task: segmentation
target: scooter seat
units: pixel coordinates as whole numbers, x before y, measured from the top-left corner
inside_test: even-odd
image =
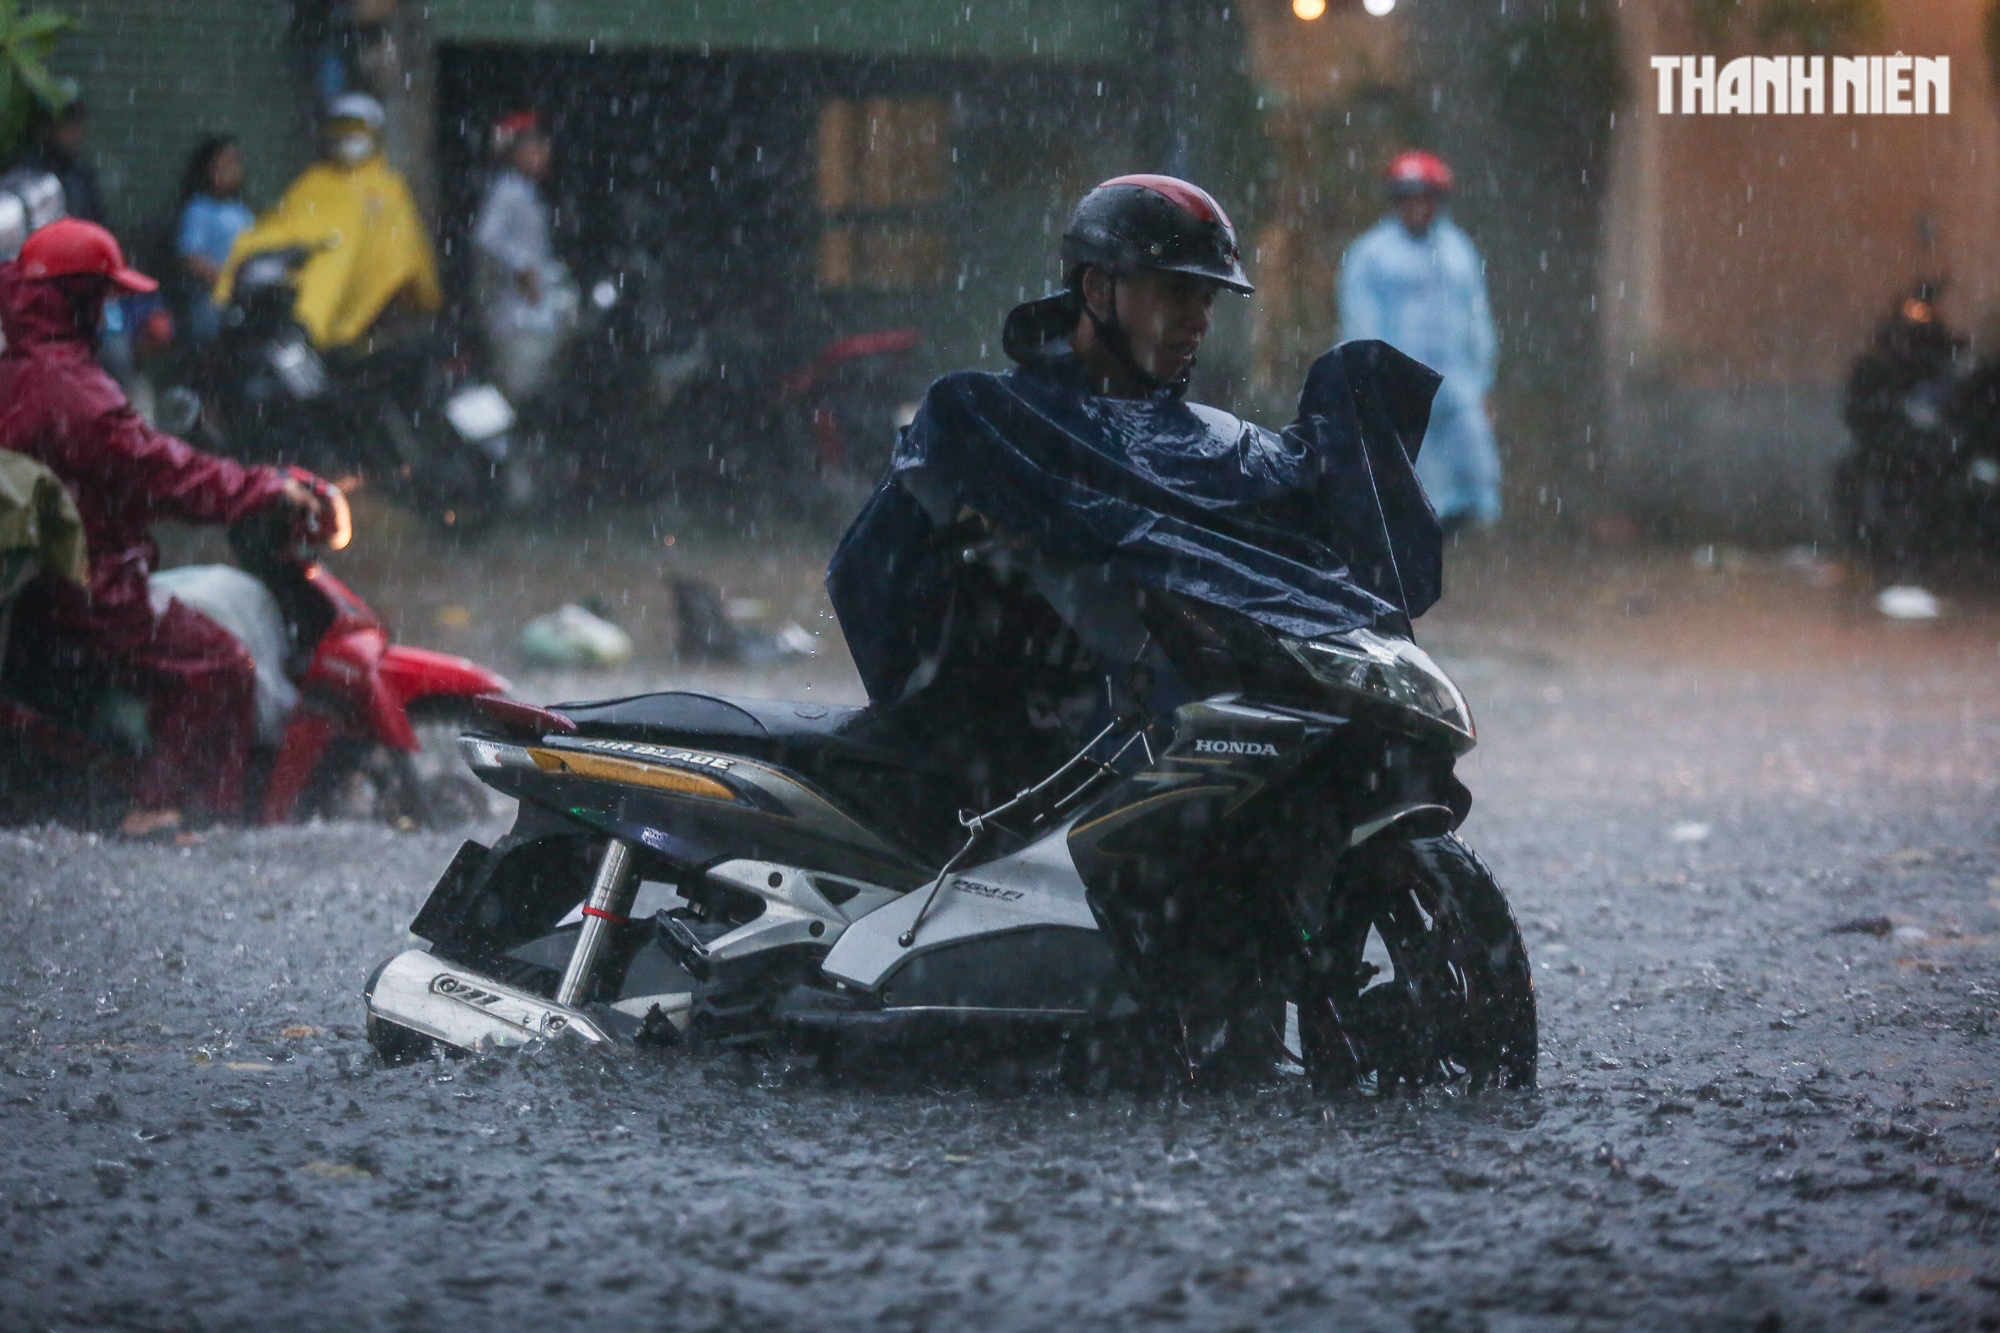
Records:
[[[575,721],[581,735],[695,745],[703,741],[747,743],[754,749],[787,748],[841,748],[837,739],[844,728],[867,710],[860,707],[733,697],[690,691],[672,691],[590,703],[555,704],[555,710]]]
[[[674,691],[589,703],[557,704],[555,709],[576,723],[580,737],[628,740],[714,751],[770,761],[800,774],[865,815],[874,826],[891,831],[928,856],[948,855],[961,834],[955,812],[977,798],[963,789],[964,773],[931,748],[900,741],[897,729],[869,725],[884,717],[879,709],[817,703],[743,698],[689,691]]]

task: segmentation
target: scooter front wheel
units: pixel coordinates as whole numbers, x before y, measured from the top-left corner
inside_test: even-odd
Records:
[[[1532,1088],[1536,1078],[1538,1027],[1531,969],[1519,929],[1492,874],[1461,840],[1447,837],[1369,842],[1344,857],[1336,869],[1323,927],[1307,945],[1307,964],[1298,1003],[1299,1033],[1306,1068],[1322,1090],[1372,1086],[1378,1094],[1431,1084],[1462,1083],[1470,1087]]]
[[[406,819],[420,827],[444,831],[480,823],[501,814],[503,798],[479,781],[458,751],[458,735],[484,725],[484,719],[467,700],[455,697],[415,699],[409,707],[409,719],[419,742],[415,754],[396,752],[390,755],[391,770],[378,798],[378,813],[386,822],[399,823]]]

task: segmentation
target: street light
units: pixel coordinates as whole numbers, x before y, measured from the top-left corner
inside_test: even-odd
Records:
[[[1314,21],[1323,16],[1327,8],[1327,0],[1293,0],[1292,7],[1295,16],[1304,21]],[[1371,0],[1372,3],[1381,3],[1381,0]]]
[[[1366,13],[1374,17],[1385,17],[1394,10],[1397,0],[1363,0],[1363,7]]]

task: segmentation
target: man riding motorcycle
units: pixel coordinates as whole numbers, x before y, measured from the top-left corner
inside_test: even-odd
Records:
[[[942,786],[930,823],[946,845],[958,803],[983,811],[1039,780],[1115,717],[1165,716],[1198,693],[1156,647],[1153,627],[1185,599],[1305,639],[1372,626],[1403,634],[1441,591],[1442,532],[1412,468],[1439,377],[1382,342],[1349,343],[1321,357],[1306,378],[1297,421],[1281,435],[1184,398],[1218,291],[1251,292],[1228,216],[1206,191],[1170,176],[1133,175],[1104,182],[1080,201],[1063,235],[1064,291],[1017,307],[1006,319],[1002,345],[1017,367],[1003,374],[960,372],[936,381],[898,445],[889,473],[836,552],[826,582],[874,710],[860,730],[883,745],[927,753],[961,781]],[[1129,958],[1146,958],[1177,910],[1151,891],[1092,903]],[[1137,978],[1160,997],[1232,991],[1226,961],[1205,976]]]
[[[1218,290],[1250,293],[1231,222],[1205,190],[1171,177],[1138,175],[1106,181],[1079,202],[1061,242],[1066,289],[1015,308],[1006,319],[1002,345],[1018,366],[1002,375],[961,371],[932,385],[881,486],[836,551],[827,581],[871,698],[937,744],[964,743],[960,759],[1003,796],[1088,726],[1139,667],[1157,706],[1171,709],[1171,667],[1146,655],[1133,601],[1148,586],[1186,592],[1174,570],[1208,548],[1238,571],[1247,605],[1314,602],[1352,623],[1420,614],[1437,596],[1442,551],[1435,520],[1402,452],[1377,460],[1360,496],[1328,488],[1345,461],[1310,442],[1307,416],[1282,436],[1184,398]],[[1396,426],[1413,454],[1434,376],[1382,344],[1358,344],[1408,384]],[[1339,372],[1323,358],[1307,385],[1308,401],[1330,392]],[[959,547],[982,546],[1005,552],[999,561],[959,562]],[[1389,523],[1362,514],[1379,496]],[[1102,557],[1118,558],[1114,576],[1099,570]]]
[[[49,467],[69,489],[82,516],[91,567],[87,588],[45,575],[24,590],[11,640],[13,652],[34,651],[31,670],[51,685],[110,679],[148,698],[151,743],[135,778],[133,803],[120,831],[136,837],[177,829],[188,816],[221,817],[239,809],[245,762],[254,734],[255,663],[240,641],[177,600],[155,609],[147,581],[160,556],[148,528],[158,518],[227,525],[272,502],[316,515],[318,504],[307,485],[269,467],[246,467],[204,453],[145,424],[93,356],[107,297],[156,291],[156,281],[128,267],[114,237],[94,223],[64,218],[32,234],[15,261],[0,266],[0,321],[7,347],[0,359],[0,448],[25,455]]]
[[[273,209],[237,238],[213,296],[219,308],[227,304],[238,268],[252,255],[298,246],[313,252],[298,274],[295,316],[321,352],[358,344],[395,303],[427,315],[443,306],[436,262],[429,237],[405,179],[387,163],[382,151],[383,109],[372,97],[349,93],[330,104],[325,131],[325,157],[296,179]]]

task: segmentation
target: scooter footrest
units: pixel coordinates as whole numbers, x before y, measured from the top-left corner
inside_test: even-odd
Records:
[[[669,915],[663,915],[658,918],[662,939],[679,964],[692,976],[699,980],[708,980],[711,970],[706,944],[685,920]]]

